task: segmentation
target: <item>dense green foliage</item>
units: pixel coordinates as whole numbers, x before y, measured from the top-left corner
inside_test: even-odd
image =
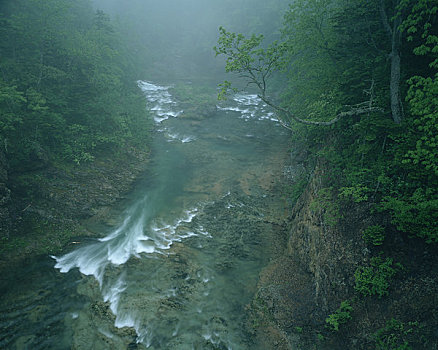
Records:
[[[400,264],[393,264],[393,259],[389,258],[383,259],[379,256],[371,258],[370,266],[358,268],[355,273],[355,283],[356,281],[355,289],[364,296],[369,296],[376,295],[380,298],[388,294],[388,290],[390,286],[390,282],[396,274],[397,270],[401,268]]]
[[[380,225],[374,225],[367,227],[363,232],[362,236],[365,242],[366,242],[375,246],[378,246],[383,244],[385,237],[385,228]]]
[[[376,342],[376,350],[409,350],[415,348],[412,344],[418,345],[425,341],[419,335],[419,328],[418,322],[412,322],[404,323],[393,318],[391,320],[387,321],[385,326],[377,331],[374,335]]]
[[[96,155],[102,152],[116,152],[128,147],[145,147],[149,126],[145,112],[143,99],[136,85],[132,59],[120,39],[118,29],[103,11],[94,12],[88,0],[75,1],[59,0],[20,0],[5,2],[0,6],[0,71],[0,139],[12,171],[20,172],[44,166],[51,162],[73,162],[77,164],[93,160]]]
[[[258,87],[262,98],[269,95],[267,78],[277,70],[287,77],[287,82],[281,85],[282,98],[277,101],[267,97],[267,101],[277,110],[285,126],[292,130],[295,138],[305,142],[312,154],[326,161],[334,172],[328,182],[331,189],[338,189],[340,199],[371,203],[370,208],[388,214],[394,227],[400,233],[423,238],[430,243],[438,241],[438,121],[438,89],[437,78],[438,58],[437,21],[438,1],[416,1],[302,0],[292,2],[284,18],[282,42],[265,47],[260,36],[247,37],[222,30],[215,53],[225,55],[227,59],[226,71],[236,73]],[[232,85],[226,81],[222,86],[222,94]]]

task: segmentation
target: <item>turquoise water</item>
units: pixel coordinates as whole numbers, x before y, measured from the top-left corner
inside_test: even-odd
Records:
[[[188,119],[172,95],[172,88],[147,82],[138,82],[153,114],[156,129],[148,171],[120,210],[114,210],[115,225],[98,240],[87,240],[65,256],[44,257],[24,266],[16,273],[20,278],[7,277],[2,285],[5,297],[0,304],[2,315],[0,319],[1,333],[0,348],[25,349],[250,349],[256,348],[246,326],[245,308],[255,293],[259,272],[269,259],[268,248],[276,233],[272,224],[281,214],[277,212],[279,199],[269,191],[284,158],[287,135],[276,122],[272,113],[254,95],[238,94],[209,117]]]

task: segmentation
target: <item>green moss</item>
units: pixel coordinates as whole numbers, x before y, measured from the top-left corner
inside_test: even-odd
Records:
[[[291,185],[285,185],[282,190],[283,195],[283,199],[287,201],[288,203],[289,204],[293,206],[304,191],[306,189],[308,182],[308,177],[304,175],[303,175]]]
[[[342,217],[340,210],[340,206],[334,195],[334,191],[333,187],[328,187],[319,190],[315,199],[311,202],[310,206],[310,210],[321,215],[323,219],[325,224],[329,226],[334,227],[339,221]]]
[[[295,329],[296,332],[301,334],[302,332],[303,334],[303,328],[298,326],[296,326]]]
[[[23,231],[18,235],[12,235],[8,238],[4,237],[0,242],[0,259],[5,262],[21,261],[24,257],[43,255],[55,255],[60,253],[73,237],[78,236],[78,232],[82,229],[78,225],[55,223],[44,220],[36,216],[31,216],[24,222]]]

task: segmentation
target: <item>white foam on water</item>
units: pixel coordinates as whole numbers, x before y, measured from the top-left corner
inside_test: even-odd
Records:
[[[138,81],[138,83],[140,87],[143,91],[162,91],[162,90],[166,91],[169,87],[156,85],[145,81]]]
[[[227,344],[229,342],[228,341],[222,338],[220,333],[209,330],[204,330],[201,335],[206,341],[211,343],[214,347],[215,347],[219,346],[217,345],[226,346],[227,350],[232,350],[231,346]]]
[[[133,328],[137,330],[137,322],[131,314],[125,313],[118,313],[116,317],[115,323],[115,327],[119,328],[130,327],[128,328]]]
[[[234,101],[238,102],[240,104],[248,106],[252,106],[250,105],[256,106],[260,104],[261,100],[256,94],[244,94],[238,93],[233,96]]]
[[[214,277],[213,273],[212,273],[207,270],[199,270],[201,271],[197,271],[197,276],[199,280],[206,284],[212,280],[214,279]]]
[[[212,238],[211,234],[207,231],[206,231],[204,227],[200,225],[197,230],[198,233],[202,235],[207,237],[208,238]]]
[[[181,140],[182,143],[186,143],[194,141],[196,138],[192,136],[184,136]]]
[[[145,197],[127,211],[123,222],[106,236],[60,257],[53,257],[56,261],[55,267],[65,274],[76,267],[84,275],[93,276],[99,283],[104,300],[110,304],[110,308],[116,317],[115,326],[119,328],[128,327],[135,329],[138,343],[143,343],[147,347],[151,347],[153,336],[152,325],[146,325],[141,322],[141,317],[133,311],[127,311],[121,301],[125,292],[129,288],[124,265],[132,256],[156,258],[158,254],[170,255],[169,250],[174,242],[179,242],[197,236],[211,238],[210,233],[201,226],[194,225],[193,220],[201,211],[201,206],[185,210],[180,216],[175,219],[152,218],[148,216],[148,206],[154,204],[149,202],[149,197]],[[181,114],[168,91],[169,86],[159,86],[148,82],[140,81],[139,85],[149,102],[154,106],[152,110],[156,123],[159,124],[172,117],[177,117]],[[256,117],[260,101],[256,95],[240,95],[235,98],[238,107],[226,107],[226,110],[235,111],[250,118]],[[214,274],[203,269],[196,277],[207,286],[214,284]],[[195,137],[173,133],[164,127],[160,127],[162,132],[168,133],[170,137],[185,143],[193,141]],[[205,335],[210,337],[212,342],[223,342],[218,335],[209,331]],[[164,292],[167,297],[174,296],[178,293],[178,289],[171,289]],[[111,274],[105,275],[105,270],[111,266],[120,266],[111,270]],[[173,333],[178,334],[179,326]],[[210,293],[205,291],[205,297]],[[230,195],[229,191],[225,196]]]
[[[110,339],[113,339],[114,337],[114,335],[108,331],[101,328],[98,328],[98,331],[106,337]]]
[[[127,216],[121,226],[105,237],[98,240],[98,242],[77,249],[63,256],[59,257],[52,256],[56,261],[55,268],[58,268],[62,273],[66,273],[75,267],[79,268],[80,272],[86,275],[93,275],[99,282],[102,287],[103,272],[109,263],[116,266],[125,264],[132,255],[137,256],[142,253],[151,254],[163,250],[169,249],[174,242],[198,235],[191,230],[181,229],[184,225],[190,223],[199,212],[199,208],[194,208],[185,211],[180,218],[176,219],[174,223],[170,224],[155,220],[149,225],[149,229],[145,231],[145,219],[144,214],[135,219],[133,215]]]
[[[124,292],[129,287],[126,282],[125,269],[115,276],[113,282],[103,278],[107,266],[119,266],[124,264],[133,256],[140,257],[140,253],[152,257],[156,254],[162,254],[171,247],[174,242],[180,242],[185,239],[201,234],[208,235],[203,230],[191,229],[187,227],[201,210],[197,207],[184,211],[180,217],[169,223],[163,220],[155,219],[148,223],[145,216],[148,205],[148,198],[146,197],[128,211],[125,220],[118,227],[105,237],[98,240],[94,243],[81,247],[61,257],[53,257],[56,261],[55,268],[59,269],[63,274],[77,267],[82,274],[94,276],[99,283],[104,301],[110,303],[110,309],[116,317],[115,326],[119,328],[128,327],[134,328],[138,337],[137,341],[147,345],[153,340],[151,330],[145,330],[143,325],[138,322],[136,316],[119,308],[120,299]],[[177,296],[177,290],[173,289],[165,292],[166,296]]]
[[[159,124],[160,123],[163,121],[168,119],[169,117],[167,115],[161,116],[158,114],[155,116],[154,117],[154,121]]]
[[[113,313],[113,314],[117,314],[117,311],[121,293],[125,291],[127,287],[127,285],[125,281],[125,273],[122,273],[119,277],[114,285],[105,287],[107,290],[103,292],[103,297],[105,302],[109,302],[110,304],[110,308]]]
[[[156,220],[151,226],[151,230],[156,233],[161,239],[162,249],[169,249],[173,242],[180,242],[185,239],[195,236],[198,236],[198,234],[186,228],[185,225],[192,222],[194,218],[199,213],[200,209],[196,207],[185,211],[183,216],[171,224],[166,223],[160,220]]]
[[[148,348],[150,347],[152,343],[153,335],[152,331],[148,328],[145,328],[141,330],[139,329],[138,331],[136,328],[137,336],[137,343],[142,343]]]
[[[169,113],[168,111],[168,115],[169,115],[176,118],[177,117],[183,113],[183,110],[179,110],[181,111],[174,112],[170,111]]]
[[[61,273],[66,273],[75,268],[79,268],[79,270],[83,275],[93,275],[102,287],[103,277],[105,269],[109,262],[106,249],[102,249],[103,244],[99,243],[95,243],[80,248],[60,257],[51,256],[56,260],[55,268],[59,269]]]
[[[168,142],[179,141],[183,143],[187,143],[195,140],[197,139],[193,136],[188,136],[182,135],[175,133],[168,133],[165,135],[169,138]]]
[[[243,110],[238,107],[223,107],[217,106],[218,109],[224,111],[228,111],[243,112]]]
[[[155,252],[156,248],[163,249],[160,244],[158,244],[151,238],[147,236],[143,236],[138,238],[137,244],[135,248],[135,254],[138,258],[141,253],[151,254]]]
[[[172,117],[176,118],[184,111],[180,110],[175,110],[177,103],[173,100],[172,96],[168,91],[172,86],[162,86],[156,85],[150,82],[138,81],[138,85],[143,92],[147,100],[154,105],[150,110],[153,114],[153,117],[156,124],[160,124],[164,121]]]
[[[226,106],[217,106],[218,109],[224,111],[231,111],[240,113],[239,119],[240,118],[246,121],[253,119],[260,121],[264,121],[266,120],[278,123],[278,119],[275,117],[275,113],[265,110],[269,106],[261,100],[256,94],[250,94],[238,93],[233,96],[231,100],[234,105]]]

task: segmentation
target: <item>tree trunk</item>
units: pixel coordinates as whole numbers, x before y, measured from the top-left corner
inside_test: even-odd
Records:
[[[402,119],[402,114],[400,102],[400,63],[401,61],[399,52],[392,52],[391,57],[391,74],[390,87],[391,103],[391,107],[392,117],[395,123],[400,124]]]
[[[401,17],[397,16],[394,21],[393,25],[392,34],[392,38],[391,67],[390,93],[391,97],[391,110],[393,119],[395,123],[399,124],[402,119],[401,100],[400,95],[401,59],[400,55],[401,39],[401,33],[399,29],[401,22]]]
[[[400,124],[403,116],[402,113],[400,93],[401,63],[400,51],[401,47],[401,33],[399,29],[402,20],[400,14],[396,14],[392,28],[390,27],[385,9],[384,1],[380,0],[380,12],[383,26],[386,31],[391,42],[391,51],[390,55],[391,63],[390,89],[391,109],[392,117],[395,123]],[[397,6],[394,5],[394,11],[396,11]],[[399,1],[396,1],[397,4]]]

